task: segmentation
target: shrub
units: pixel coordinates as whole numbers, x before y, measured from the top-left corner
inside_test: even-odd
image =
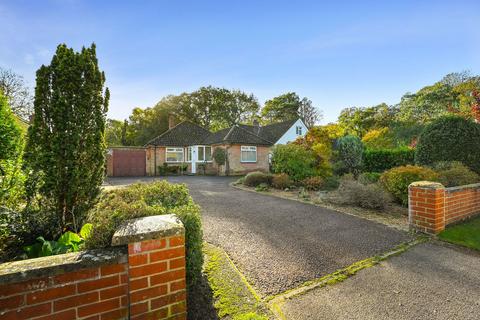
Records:
[[[238,179],[233,183],[236,185],[240,185],[245,183],[245,177],[242,177]]]
[[[349,177],[346,177],[341,180],[338,190],[333,192],[327,196],[326,200],[329,202],[342,205],[350,205],[357,206],[368,209],[383,210],[390,204],[392,200],[390,195],[377,184],[373,184],[365,185]]]
[[[476,173],[460,162],[453,161],[455,162],[441,162],[434,165],[434,169],[438,172],[439,176],[439,180],[444,186],[449,187],[459,186],[464,185],[476,183],[480,182],[480,176]]]
[[[292,184],[292,182],[290,178],[287,174],[283,173],[279,173],[281,174],[277,174],[273,175],[272,180],[272,185],[274,188],[283,190],[290,187]]]
[[[317,191],[321,189],[324,183],[324,179],[323,178],[319,176],[314,176],[316,177],[310,177],[303,180],[302,181],[302,185],[305,189],[310,190]]]
[[[427,126],[420,136],[416,149],[415,160],[417,164],[424,165],[431,165],[439,161],[460,161],[474,171],[480,174],[480,149],[479,145],[480,137],[480,124],[474,122],[458,116],[448,116],[437,119]]]
[[[217,165],[222,166],[220,165],[225,165],[226,161],[226,154],[225,149],[218,147],[216,148],[215,148],[213,152],[212,157],[217,164]]]
[[[0,206],[5,206],[12,209],[19,209],[24,202],[25,191],[24,184],[25,176],[21,169],[22,163],[22,159],[23,139],[20,127],[17,124],[13,113],[7,103],[7,100],[0,91]]]
[[[336,190],[339,186],[340,182],[338,176],[332,176],[324,178],[321,188],[321,190],[325,190],[329,191],[332,190]]]
[[[369,184],[376,183],[379,181],[381,174],[376,172],[364,172],[358,177],[358,181],[363,184],[365,185]]]
[[[393,195],[395,199],[405,206],[408,204],[408,186],[415,181],[438,181],[438,174],[431,169],[423,167],[407,165],[390,169],[382,174],[380,178],[380,182],[385,189]]]
[[[185,226],[186,244],[186,255],[187,281],[189,285],[194,284],[199,277],[203,263],[202,246],[202,233],[200,213],[199,207],[192,200],[185,185],[181,184],[171,184],[162,180],[147,184],[142,183],[102,193],[99,203],[89,212],[88,221],[93,224],[92,234],[86,241],[87,248],[100,248],[109,246],[114,232],[124,221],[134,218],[156,215],[171,214],[176,214]]]
[[[364,148],[361,140],[357,136],[350,135],[343,137],[338,140],[338,151],[340,159],[343,163],[347,169],[349,173],[353,173],[356,177],[361,167],[363,162],[363,154]]]
[[[400,166],[411,165],[415,164],[415,150],[411,148],[405,147],[390,149],[380,149],[376,150],[368,149],[363,153],[363,170],[369,172],[382,172],[391,168]]]
[[[255,187],[262,183],[264,183],[268,185],[270,185],[272,181],[272,175],[261,172],[255,171],[257,172],[252,172],[246,175],[245,178],[244,184],[248,186]]]
[[[307,177],[314,176],[316,172],[317,159],[314,152],[300,145],[294,144],[289,144],[285,145],[278,145],[273,149],[272,166],[274,173],[283,173],[287,174],[295,181],[301,181]]]
[[[389,128],[385,127],[378,129],[373,129],[369,131],[362,137],[362,141],[365,147],[369,149],[385,149],[394,148],[395,146],[394,136],[393,135]]]
[[[265,183],[261,183],[255,187],[255,190],[258,191],[268,191],[269,189],[269,185]]]

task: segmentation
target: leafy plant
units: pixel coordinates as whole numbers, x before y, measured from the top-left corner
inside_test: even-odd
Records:
[[[261,183],[255,187],[255,190],[258,191],[268,191],[269,189],[269,185],[265,183]]]
[[[394,198],[404,206],[408,206],[408,186],[412,183],[418,181],[438,181],[438,174],[431,169],[418,166],[409,166],[404,166],[393,168],[383,173],[380,178],[380,182],[383,187],[394,196]]]
[[[24,247],[24,252],[28,258],[34,258],[62,254],[70,252],[76,252],[81,250],[84,246],[85,240],[91,235],[92,225],[87,223],[82,228],[79,234],[69,231],[68,231],[61,235],[57,241],[50,241],[46,240],[41,236],[36,239],[38,243]]]
[[[286,145],[278,145],[273,149],[272,162],[272,166],[274,173],[283,173],[287,174],[295,181],[300,181],[308,177],[316,175],[317,160],[314,152],[300,145],[294,144],[288,144]]]
[[[337,148],[340,159],[343,163],[347,169],[349,173],[352,173],[356,177],[361,169],[363,162],[363,153],[364,149],[362,141],[357,136],[349,135],[339,139]]]
[[[303,180],[302,181],[302,185],[305,189],[310,190],[317,191],[321,189],[324,183],[324,179],[323,178],[318,176],[313,176],[315,177],[310,177]]]
[[[480,123],[457,116],[449,116],[438,119],[427,126],[420,136],[416,149],[415,160],[418,165],[432,165],[436,162],[441,161],[459,161],[474,171],[480,174],[480,150],[479,146],[480,136]]]
[[[277,174],[273,175],[272,182],[272,186],[277,189],[283,190],[290,187],[293,183],[288,175],[284,173],[279,173],[281,174]]]
[[[379,129],[373,129],[369,131],[362,137],[362,141],[364,145],[367,149],[386,149],[393,148],[397,145],[395,145],[394,137],[392,133],[388,127],[384,127]]]

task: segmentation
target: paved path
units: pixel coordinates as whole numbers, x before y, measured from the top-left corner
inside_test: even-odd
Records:
[[[399,256],[391,258],[374,267],[362,270],[356,275],[339,284],[316,289],[294,299],[285,304],[282,308],[288,319],[347,319],[351,320],[386,319],[440,319],[480,319],[480,253],[435,243],[426,243],[417,246]]]
[[[194,199],[202,208],[204,235],[205,240],[224,249],[230,256],[262,295],[276,294],[297,286],[308,280],[317,278],[358,261],[386,251],[401,243],[412,239],[407,234],[379,224],[324,208],[236,189],[229,186],[233,178],[211,177],[170,177],[169,181],[187,183]],[[129,184],[136,179],[117,178],[108,180],[114,185]]]

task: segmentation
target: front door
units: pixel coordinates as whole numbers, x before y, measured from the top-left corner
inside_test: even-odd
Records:
[[[196,165],[198,157],[198,147],[196,146],[192,146],[191,149],[191,172],[192,174],[196,174]]]

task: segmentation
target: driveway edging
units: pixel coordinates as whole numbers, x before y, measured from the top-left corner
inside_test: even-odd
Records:
[[[264,299],[273,314],[278,318],[282,320],[287,320],[287,319],[282,310],[282,305],[288,300],[307,293],[315,289],[339,283],[355,275],[359,271],[372,267],[389,258],[403,253],[416,245],[429,241],[432,238],[425,236],[420,236],[413,240],[399,245],[391,250],[379,255],[356,262],[347,267],[341,269],[317,279],[308,281],[296,288],[290,289],[284,292]]]

